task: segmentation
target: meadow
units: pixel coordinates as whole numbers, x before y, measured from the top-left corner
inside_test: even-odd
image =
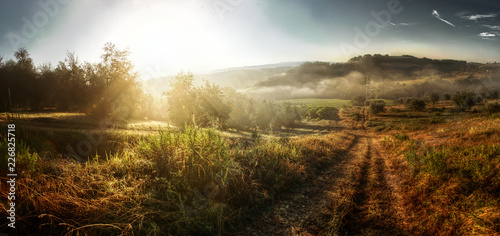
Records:
[[[250,131],[222,130],[193,126],[177,127],[163,121],[134,120],[127,123],[115,122],[112,128],[102,129],[100,121],[79,113],[1,113],[0,118],[2,131],[10,123],[15,123],[18,137],[16,167],[19,174],[17,196],[20,200],[17,210],[17,234],[72,235],[232,235],[237,232],[247,235],[276,233],[281,234],[344,235],[359,234],[440,235],[494,235],[500,231],[500,173],[500,124],[497,114],[488,115],[471,111],[455,112],[450,101],[441,101],[421,111],[410,110],[401,105],[387,106],[383,112],[372,114],[367,107],[351,106],[340,100],[298,100],[312,107],[343,103],[339,113],[341,120],[332,127],[327,121],[303,120],[292,129]],[[82,140],[94,144],[87,158],[76,158],[68,152],[67,145],[77,149]],[[0,152],[6,153],[8,148],[2,133]],[[100,142],[92,143],[87,133],[92,133]],[[7,181],[6,170],[2,169],[1,182]],[[9,208],[2,200],[2,215]],[[2,199],[7,199],[7,191],[2,191]],[[474,110],[480,110],[484,103],[479,103]],[[7,224],[2,224],[1,231],[7,230]],[[6,160],[2,159],[1,166],[7,166]]]
[[[115,129],[103,132],[102,137],[103,142],[96,146],[92,155],[81,162],[67,155],[66,143],[76,147],[79,141],[88,139],[82,131],[97,128],[98,122],[90,120],[82,122],[79,114],[43,114],[3,115],[2,129],[5,123],[16,123],[18,128],[17,168],[20,173],[18,197],[24,199],[17,211],[19,234],[33,234],[40,230],[47,234],[89,234],[162,234],[166,232],[177,234],[222,234],[235,231],[255,210],[288,191],[290,187],[303,184],[325,165],[335,159],[338,153],[352,138],[349,134],[341,132],[322,134],[314,134],[284,138],[278,136],[266,135],[245,138],[245,132],[237,137],[233,134],[224,135],[214,129],[194,127],[177,128],[156,126],[154,122],[146,125],[138,123],[118,124]],[[6,153],[8,145],[2,138],[0,150]],[[1,166],[6,166],[6,160],[2,159]],[[5,199],[7,193],[1,192]]]
[[[327,107],[333,107],[339,109],[343,108],[345,106],[349,106],[351,105],[350,100],[338,99],[291,99],[289,100],[281,100],[278,102],[285,103],[290,103],[296,105],[304,105],[312,107],[318,107],[322,106]]]

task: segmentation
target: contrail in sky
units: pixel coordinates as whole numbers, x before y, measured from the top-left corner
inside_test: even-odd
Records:
[[[432,15],[438,19],[442,21],[451,26],[456,27],[455,25],[448,21],[440,17],[439,13],[435,10],[433,10]]]

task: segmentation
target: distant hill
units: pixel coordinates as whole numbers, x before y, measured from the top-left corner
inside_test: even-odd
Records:
[[[274,76],[256,83],[248,92],[255,96],[270,99],[322,98],[333,98],[348,99],[354,96],[369,94],[369,96],[377,97],[412,96],[421,97],[433,90],[441,92],[442,91],[453,92],[457,89],[486,90],[498,85],[500,81],[500,64],[496,63],[483,64],[477,63],[469,63],[462,60],[418,58],[410,55],[394,56],[376,54],[354,57],[346,63],[307,62],[291,69],[285,73]]]
[[[237,70],[258,70],[263,69],[282,68],[286,68],[286,67],[290,68],[298,66],[308,61],[295,61],[293,62],[284,62],[271,64],[259,65],[250,66],[238,67],[229,68],[217,70],[212,72],[213,73],[214,73]]]
[[[349,99],[353,96],[369,94],[370,97],[388,98],[409,96],[422,97],[430,91],[445,92],[453,92],[458,89],[485,90],[500,86],[500,63],[474,63],[461,60],[418,58],[410,55],[394,56],[376,54],[353,57],[347,63],[315,62],[286,62],[273,64],[228,68],[204,74],[195,74],[195,83],[200,84],[205,80],[212,82],[223,87],[231,87],[237,90],[243,90],[248,94],[256,97],[268,99],[303,99],[312,98]],[[142,85],[148,93],[157,96],[169,89],[169,82],[174,76],[145,80]],[[368,92],[366,85],[369,81]]]
[[[210,73],[202,74],[194,74],[195,83],[200,84],[205,80],[209,81],[224,87],[231,87],[238,90],[250,88],[257,83],[268,79],[268,78],[282,74],[299,65],[303,64],[305,62],[283,62],[281,63],[249,66],[243,67],[236,67],[217,70]],[[152,79],[141,82],[146,91],[154,96],[160,96],[165,91],[169,89],[169,81],[175,77],[175,75]]]
[[[401,56],[384,56],[378,55],[367,55],[355,57],[351,59],[346,63],[310,62],[303,63],[299,66],[292,69],[285,74],[276,76],[264,81],[258,82],[255,86],[275,86],[279,85],[286,86],[300,86],[306,84],[316,83],[327,78],[343,77],[357,71],[372,80],[394,80],[392,81],[415,79],[427,75],[440,75],[463,72],[467,71],[467,61],[451,60],[436,60],[425,58],[419,58],[407,55]]]

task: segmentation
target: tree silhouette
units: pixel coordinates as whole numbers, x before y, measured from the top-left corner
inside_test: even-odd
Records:
[[[138,74],[133,70],[134,68],[128,57],[130,53],[128,49],[120,50],[113,44],[108,42],[103,48],[104,52],[101,56],[102,62],[98,65],[96,70],[87,64],[88,81],[96,90],[92,97],[95,103],[92,107],[92,114],[98,117],[109,117],[116,120],[126,120],[130,118],[135,114],[135,110],[137,106],[137,97],[141,92],[137,80]],[[102,84],[105,87],[101,88]]]
[[[88,90],[86,82],[84,79],[84,71],[78,59],[74,53],[68,52],[64,62],[60,62],[56,69],[56,72],[58,76],[59,88],[59,92],[60,108],[64,110],[77,111],[84,111],[88,102]]]
[[[16,63],[12,74],[11,75],[12,82],[11,93],[12,102],[17,105],[17,106],[26,110],[32,105],[38,106],[36,86],[38,85],[38,81],[36,79],[36,74],[35,67],[32,60],[29,56],[29,54],[26,48],[21,48],[15,52]]]

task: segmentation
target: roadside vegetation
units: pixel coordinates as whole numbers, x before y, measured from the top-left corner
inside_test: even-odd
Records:
[[[425,234],[442,234],[455,235],[474,234],[491,235],[500,232],[500,202],[498,198],[500,191],[500,148],[498,144],[500,140],[499,120],[486,117],[477,118],[468,118],[435,126],[428,130],[409,133],[397,133],[386,138],[386,147],[392,150],[397,156],[392,159],[394,165],[400,168],[399,176],[405,180],[403,186],[405,195],[404,203],[412,214],[412,220],[418,222],[416,231]]]
[[[416,109],[419,99],[407,99],[403,108],[399,106],[390,108],[385,112],[367,122],[368,129],[383,134],[385,149],[393,153],[389,161],[401,184],[404,206],[414,233],[421,235],[466,235],[470,234],[493,235],[500,232],[500,202],[498,197],[500,189],[500,154],[499,150],[500,130],[498,102],[494,100],[483,100],[476,94],[466,91],[457,93],[451,97],[452,101],[428,102],[423,109]]]
[[[173,128],[161,130],[154,135],[130,137],[128,141],[120,140],[121,145],[102,156],[95,154],[82,163],[56,156],[42,155],[22,141],[18,145],[17,160],[20,173],[18,197],[24,199],[17,212],[21,217],[18,221],[20,232],[31,234],[37,232],[30,229],[38,229],[48,234],[140,234],[159,234],[166,232],[177,234],[225,234],[235,231],[242,222],[251,218],[251,213],[272,201],[296,186],[304,184],[319,171],[337,158],[338,153],[352,141],[352,135],[340,132],[323,135],[306,135],[293,138],[261,137],[232,139],[220,135],[213,129],[187,126],[182,129]],[[6,143],[2,135],[0,150],[5,151]]]

